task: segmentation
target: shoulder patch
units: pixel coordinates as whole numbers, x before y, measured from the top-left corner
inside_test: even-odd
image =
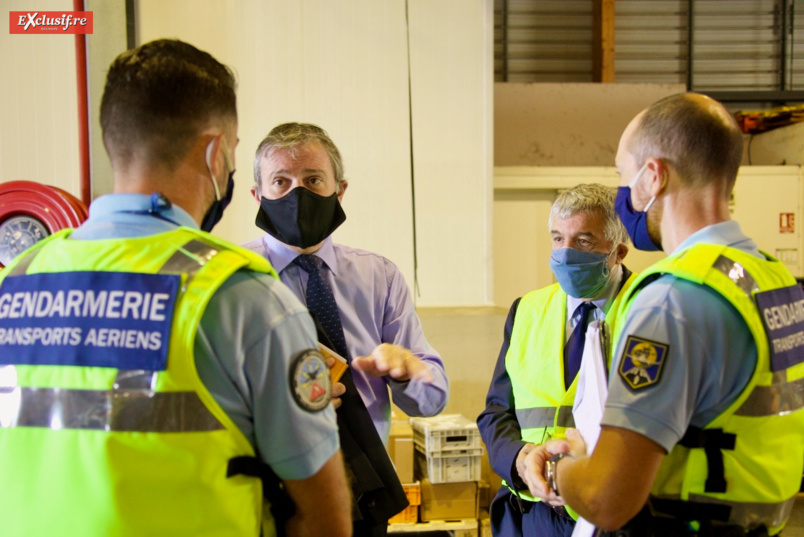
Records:
[[[331,383],[329,369],[323,356],[318,350],[311,349],[300,352],[291,363],[289,380],[291,392],[297,404],[306,411],[317,412],[327,407],[331,398]]]
[[[670,345],[654,342],[646,339],[633,336],[628,336],[618,370],[619,374],[632,390],[636,390],[658,384],[668,350]]]

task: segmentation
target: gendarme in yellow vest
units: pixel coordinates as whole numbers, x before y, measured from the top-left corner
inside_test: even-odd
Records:
[[[757,346],[757,366],[745,389],[728,409],[701,430],[690,430],[664,459],[653,485],[650,502],[654,511],[691,520],[714,520],[750,529],[764,524],[772,536],[780,531],[789,517],[800,485],[804,457],[804,301],[793,297],[793,308],[787,307],[780,318],[772,307],[765,307],[770,296],[801,296],[796,280],[780,262],[771,258],[764,260],[726,246],[699,244],[659,262],[641,274],[631,293],[620,303],[616,318],[624,319],[644,278],[664,273],[711,287],[732,304],[744,319]],[[769,333],[763,321],[763,315],[774,326],[786,323],[796,334],[769,343]],[[771,343],[775,350],[790,350],[788,343],[795,346],[783,361],[771,353]],[[621,335],[621,324],[615,328],[615,342]]]
[[[140,238],[86,241],[68,240],[66,231],[44,240],[0,273],[0,343],[36,346],[36,366],[18,357],[0,357],[0,468],[0,517],[3,536],[33,537],[62,535],[99,537],[118,536],[259,536],[263,523],[267,535],[274,534],[273,521],[263,522],[262,486],[259,479],[242,475],[226,477],[229,459],[256,455],[251,445],[202,384],[196,372],[193,349],[199,323],[211,295],[237,270],[245,267],[277,276],[268,262],[258,256],[196,230],[181,228],[170,232]],[[160,293],[93,290],[92,285],[63,292],[19,292],[10,297],[8,290],[45,277],[56,285],[74,285],[64,282],[156,281],[176,284],[172,318],[165,321],[169,335],[164,342],[159,331],[141,333],[131,329],[147,319],[164,319],[171,306]],[[123,367],[119,356],[134,349],[132,357],[166,354],[162,370]],[[120,321],[118,328],[54,327],[55,319],[69,319],[79,326],[82,317],[94,315],[93,323]],[[48,325],[46,329],[7,328],[24,315]],[[58,360],[74,360],[66,366]]]
[[[522,440],[529,443],[540,444],[551,438],[564,436],[566,428],[575,426],[572,411],[576,392],[577,378],[565,390],[563,370],[564,366],[563,353],[566,338],[565,333],[567,302],[567,295],[557,283],[547,287],[533,291],[523,296],[517,307],[510,343],[505,359],[505,364],[512,386],[517,420],[521,429]],[[637,278],[632,274],[619,291],[617,298],[621,297]],[[532,501],[539,501],[525,491],[517,491],[519,496]],[[615,303],[608,310],[613,311]]]

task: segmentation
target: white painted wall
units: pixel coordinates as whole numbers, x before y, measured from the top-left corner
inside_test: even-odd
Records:
[[[210,3],[208,8],[200,11],[196,0],[178,0],[167,3],[156,0],[138,1],[138,43],[162,37],[177,37],[208,51],[235,70],[238,78],[239,145],[236,151],[235,199],[214,233],[239,244],[264,233],[253,224],[259,204],[248,193],[253,181],[252,165],[255,148],[272,127],[286,121],[313,122],[326,129],[342,153],[350,186],[343,201],[348,220],[335,234],[335,240],[384,254],[399,264],[408,281],[412,283],[412,221],[410,181],[405,14],[403,2],[348,1],[344,2],[312,1],[265,2],[234,1]]]
[[[26,10],[55,11],[66,9],[72,10],[72,3],[64,0],[45,0],[33,2],[25,0],[1,0],[3,24],[0,34],[0,68],[3,74],[0,89],[0,181],[27,180],[59,187],[80,198],[77,103],[76,98],[75,44],[74,35],[46,35],[8,34],[8,11]]]
[[[489,4],[484,2],[415,0],[410,3],[414,133],[416,223],[418,232],[419,287],[423,305],[487,304],[493,301],[493,261],[491,244],[493,192],[493,14]]]
[[[398,264],[411,287],[414,279],[413,204],[411,177],[406,0],[278,0],[267,2],[260,0],[137,0],[137,43],[164,37],[182,39],[208,51],[235,70],[238,77],[239,138],[235,199],[214,233],[239,244],[262,233],[254,224],[258,204],[249,196],[254,149],[272,126],[285,121],[315,122],[325,128],[342,151],[350,187],[343,202],[348,221],[336,232],[334,240],[381,253]],[[493,83],[492,60],[492,0],[409,0],[410,42],[420,295],[416,302],[421,305],[477,305],[491,302],[491,224]],[[0,181],[23,178],[53,184],[79,196],[74,46],[72,36],[12,36],[0,31],[0,58],[5,73],[14,73],[0,89]],[[107,66],[125,46],[122,0],[89,0],[87,8],[94,11],[95,34],[89,37],[93,184],[93,197],[111,191],[110,171],[100,144],[97,109]],[[65,0],[2,0],[10,9],[71,10],[73,5]]]
[[[409,284],[413,286],[413,213],[411,184],[406,5],[403,0],[380,2],[369,0],[338,1],[314,0],[270,2],[248,1],[218,2],[201,11],[194,0],[138,1],[138,43],[161,37],[178,37],[210,52],[238,72],[239,145],[237,150],[236,199],[215,232],[234,242],[244,242],[262,233],[253,225],[258,205],[247,193],[253,179],[251,168],[255,148],[271,127],[286,121],[312,122],[325,127],[342,152],[350,185],[343,201],[348,220],[334,235],[336,241],[384,254],[399,265]],[[414,149],[419,268],[419,304],[473,305],[490,302],[490,245],[487,237],[491,207],[491,144],[492,92],[491,47],[492,17],[491,3],[484,0],[409,0]],[[458,273],[443,270],[452,262],[463,268]]]

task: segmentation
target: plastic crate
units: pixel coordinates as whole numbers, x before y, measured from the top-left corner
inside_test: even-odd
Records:
[[[401,512],[393,516],[388,522],[392,524],[397,524],[401,523],[406,524],[414,523],[418,522],[418,507],[421,503],[421,484],[418,482],[407,484],[402,484],[405,493],[410,505]]]
[[[479,481],[481,477],[481,464],[482,448],[473,450],[449,451],[432,453],[427,455],[420,451],[416,452],[416,465],[420,476],[425,477],[433,483],[448,483],[472,481]]]
[[[407,498],[411,506],[417,506],[421,504],[421,485],[419,481],[409,484],[402,484],[404,490]]]
[[[411,423],[414,433],[414,443],[417,450],[428,454],[449,451],[461,451],[478,449],[482,451],[482,443],[477,424],[460,414],[450,414],[427,418],[412,418]]]
[[[418,515],[419,505],[408,505],[404,510],[390,518],[388,522],[390,524],[414,524],[418,522]]]

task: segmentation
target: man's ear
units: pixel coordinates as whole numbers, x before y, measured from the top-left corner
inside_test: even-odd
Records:
[[[342,202],[343,197],[346,190],[348,186],[348,181],[346,180],[341,180],[338,184],[338,202]]]
[[[621,263],[626,256],[629,250],[629,245],[622,243],[617,246],[616,260],[617,263]]]
[[[207,145],[205,156],[207,166],[217,178],[225,173],[221,170],[226,167],[223,146],[224,134],[216,134],[218,135],[213,135]]]
[[[647,176],[647,190],[650,196],[653,197],[657,196],[663,191],[666,186],[669,171],[666,164],[660,158],[650,157],[646,161],[646,169],[645,173]]]
[[[256,185],[253,185],[250,190],[251,193],[255,200],[259,203],[261,203],[261,194]]]

